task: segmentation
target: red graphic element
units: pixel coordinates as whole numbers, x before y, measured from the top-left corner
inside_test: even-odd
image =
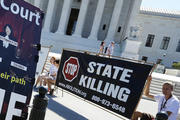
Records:
[[[65,61],[62,72],[65,80],[69,81],[70,82],[71,82],[77,77],[80,65],[79,64],[78,58],[74,57],[70,57],[69,59]]]

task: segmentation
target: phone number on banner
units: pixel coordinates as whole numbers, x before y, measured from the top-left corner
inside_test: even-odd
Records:
[[[100,97],[93,95],[91,99],[96,102],[100,103],[108,107],[112,107],[112,109],[119,111],[123,113],[125,112],[125,107],[123,107],[117,104],[113,103],[112,103],[109,101],[105,99],[101,99]]]

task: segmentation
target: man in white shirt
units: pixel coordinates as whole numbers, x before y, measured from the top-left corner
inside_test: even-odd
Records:
[[[163,94],[161,95],[150,95],[149,92],[150,85],[152,78],[150,75],[147,80],[147,85],[145,91],[145,95],[150,98],[155,99],[158,103],[158,112],[163,111],[165,111],[168,115],[168,120],[176,120],[178,114],[179,106],[179,101],[177,97],[172,94],[173,88],[173,87],[172,83],[166,82],[163,84],[162,91]],[[132,120],[138,120],[138,118],[141,118],[141,120],[153,120],[154,118],[155,117],[151,115],[146,113],[142,113],[138,111],[134,112],[134,114],[132,118]]]

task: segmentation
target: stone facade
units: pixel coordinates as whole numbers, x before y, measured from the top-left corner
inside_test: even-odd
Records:
[[[115,46],[115,51],[113,55],[120,56],[123,49],[120,44],[127,34],[127,32],[134,23],[134,20],[132,20],[137,14],[140,8],[141,0],[50,0],[24,0],[38,7],[44,11],[45,15],[45,19],[43,24],[42,39],[41,41],[42,45],[53,45],[52,52],[60,52],[64,48],[69,48],[85,50],[96,52],[98,51],[99,47],[101,41],[105,41],[107,46],[111,41],[115,41],[116,45]]]
[[[171,67],[173,63],[173,62],[177,62],[180,61],[180,11],[179,13],[176,11],[168,11],[157,9],[149,9],[141,8],[141,10],[137,18],[137,25],[142,27],[143,30],[142,31],[139,37],[139,41],[143,42],[142,43],[140,48],[139,51],[140,58],[138,59],[142,59],[143,56],[146,57],[148,62],[152,62],[156,63],[159,59],[163,60],[161,62],[168,67]],[[149,33],[150,35],[154,35],[154,39],[153,40],[152,45],[148,45],[147,42],[148,37]],[[163,37],[164,38],[170,38],[168,39],[164,39],[164,40],[168,41],[166,43],[166,45],[163,41]]]
[[[113,55],[118,56],[141,60],[142,58],[148,60],[146,61],[155,63],[159,60],[168,67],[172,67],[171,66],[173,62],[178,62],[180,58],[180,52],[176,51],[178,44],[180,47],[180,43],[179,30],[180,14],[175,12],[155,10],[145,9],[140,10],[141,0],[50,0],[25,0],[36,6],[41,8],[45,12],[45,17],[41,39],[41,45],[53,45],[52,52],[60,53],[63,48],[70,48],[84,50],[88,51],[97,52],[99,48],[100,42],[104,40],[106,43],[106,47],[111,41],[115,41],[115,51]],[[151,47],[146,47],[147,38],[149,34],[154,35],[154,39]],[[162,42],[165,36],[166,44],[164,47]]]

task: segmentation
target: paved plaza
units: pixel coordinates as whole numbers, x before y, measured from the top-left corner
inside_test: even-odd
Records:
[[[58,93],[55,92],[55,96],[53,96],[47,95],[47,96],[49,99],[48,107],[46,113],[45,120],[127,120],[123,118],[114,113],[109,112],[111,111],[104,110],[93,104],[87,101],[80,98],[76,97],[73,95],[68,93],[61,90],[58,90]],[[137,110],[138,110],[151,113],[151,114],[155,115],[157,111],[157,103],[153,101],[142,98],[140,101],[138,108],[137,106]],[[39,93],[35,92],[34,90],[33,93],[31,103],[30,105],[32,105],[33,96]]]
[[[80,98],[68,92],[62,91],[59,87],[57,94],[55,91],[55,96],[53,96],[47,95],[47,96],[49,99],[48,107],[46,113],[45,120],[127,120],[121,117],[116,114],[101,108],[96,105],[91,103],[86,100]],[[143,96],[139,103],[138,107],[137,108],[138,111],[150,113],[154,115],[155,116],[157,112],[157,107],[158,107],[157,103],[153,101],[148,99],[144,96]],[[49,60],[50,58],[50,57],[54,56],[57,58],[58,58],[62,55],[58,54],[52,53],[49,53]],[[167,79],[167,76],[161,75],[153,73],[154,78],[155,77],[159,77],[165,79]],[[32,105],[33,96],[39,93],[33,90],[32,98],[31,100],[31,104],[29,105]],[[161,80],[157,79],[156,84],[158,80],[160,83],[161,81]],[[176,81],[175,77],[174,79],[173,77],[172,79]]]

